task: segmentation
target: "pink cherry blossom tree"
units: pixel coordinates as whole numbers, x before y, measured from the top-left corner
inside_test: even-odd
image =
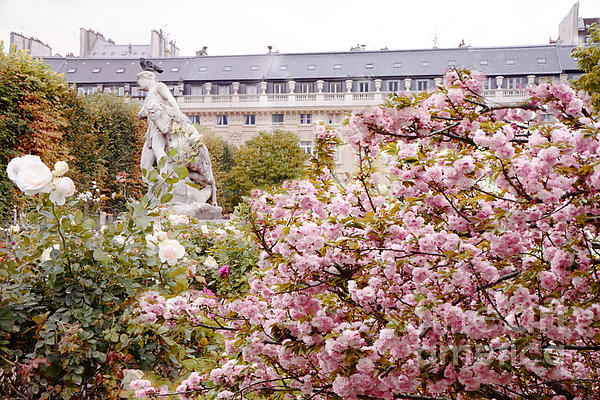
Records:
[[[195,319],[223,334],[225,351],[217,367],[190,375],[175,391],[183,398],[204,398],[399,399],[524,399],[579,400],[597,398],[600,388],[600,280],[598,275],[600,214],[600,125],[587,100],[565,84],[543,84],[529,88],[530,99],[522,104],[493,104],[482,97],[482,77],[467,71],[451,71],[444,77],[444,86],[434,93],[397,95],[383,107],[351,116],[349,141],[356,152],[358,168],[352,180],[339,183],[333,173],[335,147],[342,142],[335,132],[318,126],[318,143],[310,181],[289,183],[277,193],[254,192],[248,218],[249,229],[262,253],[260,267],[252,273],[249,292],[234,299],[218,300],[212,294],[186,298],[175,318]],[[138,395],[166,394],[142,380],[134,383]]]

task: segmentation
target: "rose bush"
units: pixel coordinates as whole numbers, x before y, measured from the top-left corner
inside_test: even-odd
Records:
[[[204,276],[198,260],[210,256],[233,265],[254,265],[254,252],[243,240],[230,244],[220,232],[230,228],[206,227],[189,218],[170,215],[163,203],[144,197],[129,204],[124,217],[102,227],[94,220],[85,218],[70,178],[63,176],[69,165],[57,163],[53,172],[42,164],[37,157],[25,156],[11,161],[9,173],[16,184],[28,181],[33,170],[48,172],[33,191],[33,185],[23,186],[33,198],[37,209],[19,219],[19,224],[0,233],[0,378],[0,389],[5,397],[36,399],[115,399],[128,393],[121,388],[121,378],[139,377],[139,369],[175,380],[201,365],[206,354],[215,359],[219,347],[212,330],[184,322],[166,328],[161,324],[139,325],[129,307],[137,303],[138,293],[154,289],[169,297],[165,304],[178,304],[173,298],[211,287],[215,292],[223,294],[240,287],[244,275],[242,271],[232,271],[232,279],[223,282],[214,272]],[[156,170],[152,174],[155,180],[168,181],[165,190],[178,181],[176,176],[163,175]],[[249,257],[242,261],[241,254]]]
[[[282,190],[273,193],[255,192],[247,216],[247,231],[261,250],[259,266],[248,279],[249,291],[238,297],[215,297],[214,293],[198,292],[177,300],[177,312],[169,311],[158,294],[137,308],[141,320],[151,312],[154,324],[201,324],[223,334],[225,350],[216,366],[200,368],[178,385],[158,387],[148,375],[130,384],[138,397],[178,395],[183,399],[208,398],[403,399],[516,399],[581,400],[596,397],[600,390],[600,285],[598,277],[599,253],[600,125],[587,100],[565,84],[543,84],[529,89],[531,98],[522,104],[496,105],[482,98],[482,77],[465,71],[451,71],[444,77],[444,86],[432,94],[401,94],[390,99],[387,106],[351,116],[349,141],[357,153],[357,171],[352,180],[338,185],[333,178],[333,156],[340,139],[331,131],[320,127],[311,181],[290,183]]]

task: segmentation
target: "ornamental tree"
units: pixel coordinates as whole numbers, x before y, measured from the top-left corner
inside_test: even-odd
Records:
[[[254,191],[247,216],[248,228],[263,256],[249,279],[249,293],[224,300],[200,293],[179,305],[179,315],[159,315],[167,325],[179,318],[199,322],[223,334],[225,350],[218,366],[198,370],[172,390],[154,388],[148,379],[133,380],[131,387],[140,396],[180,394],[181,398],[427,399],[589,399],[600,393],[600,318],[598,266],[599,254],[600,124],[586,99],[564,84],[529,87],[530,98],[524,104],[492,104],[482,97],[482,77],[466,71],[450,71],[438,92],[427,94],[402,94],[391,98],[386,106],[351,116],[349,140],[356,152],[358,169],[352,180],[343,186],[333,180],[333,153],[340,140],[335,132],[318,126],[317,158],[310,181],[289,183],[276,193]]]

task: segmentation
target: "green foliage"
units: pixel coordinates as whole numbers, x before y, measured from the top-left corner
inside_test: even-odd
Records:
[[[50,202],[48,194],[38,195],[35,211],[28,213],[20,222],[20,232],[9,231],[6,238],[0,238],[0,282],[0,369],[0,389],[3,395],[29,399],[118,399],[125,368],[137,368],[173,381],[194,369],[211,366],[210,360],[222,352],[220,336],[210,329],[184,321],[168,329],[161,324],[141,324],[134,319],[137,293],[155,290],[167,297],[208,288],[226,297],[231,293],[239,293],[247,287],[246,274],[256,263],[257,255],[249,240],[233,236],[231,227],[206,227],[184,217],[170,216],[161,202],[185,172],[167,174],[155,168],[145,176],[151,183],[153,201],[146,197],[128,204],[126,213],[113,224],[99,228],[96,221],[85,217],[74,197],[64,206],[58,207]],[[158,242],[152,240],[160,234],[177,241],[185,248],[186,257],[171,265],[160,259]],[[230,264],[229,276],[219,276],[218,270],[202,264],[209,256],[217,260],[218,265]]]
[[[141,176],[138,167],[146,124],[137,120],[138,106],[134,103],[129,103],[113,94],[99,93],[87,97],[79,96],[70,88],[62,76],[55,73],[47,64],[33,58],[24,52],[4,53],[0,47],[0,190],[3,195],[0,201],[0,220],[8,220],[14,204],[18,205],[26,201],[13,187],[6,175],[6,165],[11,158],[27,154],[39,155],[46,164],[52,166],[55,161],[62,160],[69,162],[72,168],[73,177],[84,187],[90,187],[95,180],[98,188],[104,194],[117,193],[116,199],[108,199],[106,207],[113,212],[124,210],[124,192],[134,195],[139,194],[141,187]],[[116,174],[123,171],[130,176],[125,184],[114,181]]]
[[[583,90],[590,94],[592,103],[596,110],[600,110],[600,28],[598,24],[594,24],[589,28],[590,36],[589,45],[585,47],[580,47],[573,52],[573,57],[578,60],[578,66],[584,73],[578,80],[574,82],[574,86],[579,89]]]
[[[305,169],[305,162],[308,158],[307,154],[300,149],[298,136],[290,132],[277,130],[272,133],[262,132],[248,141],[240,148],[235,156],[235,165],[228,175],[226,184],[223,189],[231,205],[235,206],[241,202],[243,197],[249,195],[252,189],[269,189],[277,186],[287,180],[300,179]]]
[[[94,179],[102,193],[113,193],[122,194],[123,185],[114,179],[119,172],[126,172],[129,177],[126,183],[130,195],[139,195],[142,187],[141,176],[139,168],[139,161],[144,140],[145,124],[137,119],[138,106],[134,103],[130,103],[112,93],[97,93],[90,96],[76,99],[70,119],[71,125],[68,135],[69,150],[73,156],[75,169],[82,172],[78,180],[85,185],[89,185]],[[125,205],[126,199],[121,195],[114,199],[108,199],[106,205],[108,210],[113,212],[122,211]]]
[[[61,146],[62,130],[68,124],[64,114],[65,108],[65,101],[72,93],[64,79],[51,70],[47,64],[33,59],[24,52],[5,53],[0,46],[0,191],[2,195],[0,202],[0,220],[5,220],[9,217],[12,204],[23,202],[22,198],[13,188],[6,175],[6,166],[9,160],[17,155],[30,154],[39,155],[49,166],[59,159],[68,160],[67,151]]]

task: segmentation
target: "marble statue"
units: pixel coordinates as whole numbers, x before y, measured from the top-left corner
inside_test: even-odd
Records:
[[[181,181],[174,185],[173,192],[173,198],[168,204],[174,213],[193,216],[199,219],[216,219],[221,217],[221,207],[217,206],[216,193],[216,186],[212,171],[212,167],[209,153],[205,145],[201,143],[202,137],[187,117],[180,110],[175,99],[166,85],[158,81],[154,73],[150,71],[144,71],[137,74],[137,84],[140,89],[147,92],[143,105],[138,114],[139,119],[146,119],[148,127],[142,152],[140,163],[142,169],[149,170],[173,148],[177,149],[177,156],[170,160],[161,168],[161,172],[171,173],[179,163],[185,163],[188,170],[188,181]],[[199,190],[188,184],[190,182],[203,188]]]

